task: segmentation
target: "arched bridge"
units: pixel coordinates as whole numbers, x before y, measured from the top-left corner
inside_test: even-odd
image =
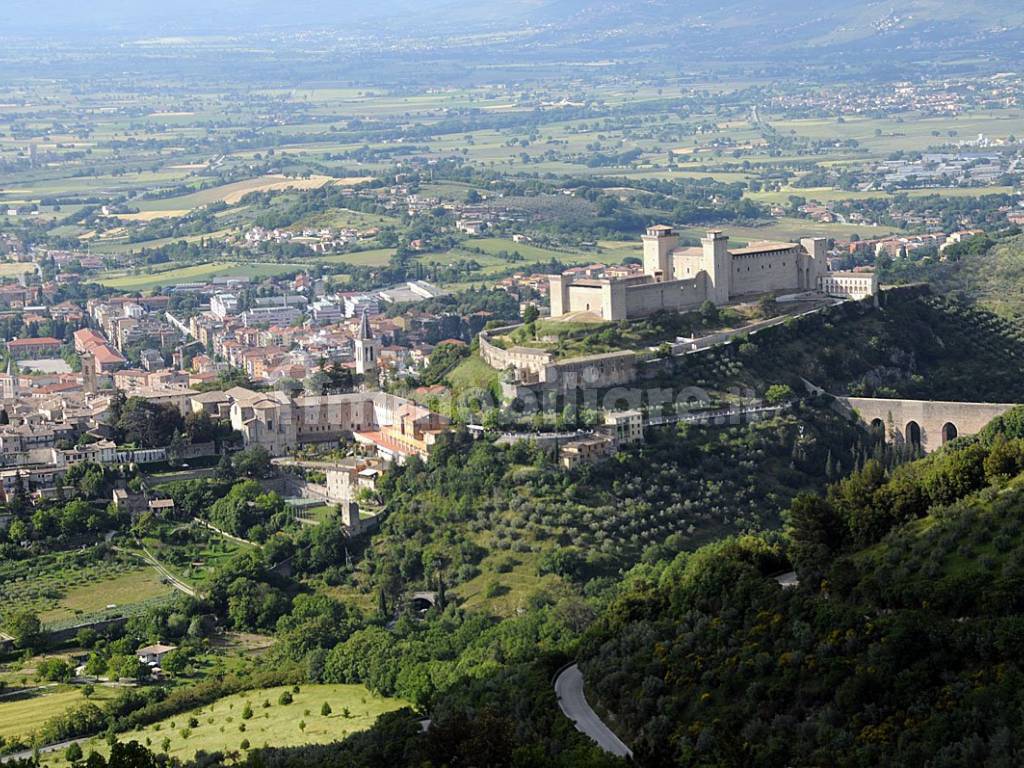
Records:
[[[869,427],[883,432],[887,441],[902,442],[920,446],[926,452],[931,452],[957,436],[976,434],[995,418],[1014,408],[1015,404],[931,401],[872,398],[840,397],[838,401],[855,412]]]

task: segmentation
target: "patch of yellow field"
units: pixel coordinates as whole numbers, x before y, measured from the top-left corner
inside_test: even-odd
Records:
[[[165,218],[176,218],[186,215],[191,212],[187,209],[183,210],[155,211],[143,211],[132,213],[110,214],[110,218],[116,218],[125,221],[135,221],[148,222]]]
[[[244,189],[237,189],[225,195],[221,198],[225,203],[233,205],[237,203],[246,195],[253,192],[274,191],[290,189],[315,189],[333,181],[332,177],[315,175],[305,179],[299,178],[294,179],[279,175],[269,175],[264,177],[267,181],[263,183],[249,186]]]
[[[338,186],[354,186],[371,181],[375,178],[371,176],[364,176],[362,177],[345,177],[336,179],[333,181],[333,185]]]
[[[192,116],[196,113],[189,111],[167,111],[163,112],[154,112],[149,115],[152,117],[169,117]]]
[[[205,163],[187,163],[185,164],[177,164],[169,166],[171,169],[180,170],[197,170],[205,168],[207,164]]]

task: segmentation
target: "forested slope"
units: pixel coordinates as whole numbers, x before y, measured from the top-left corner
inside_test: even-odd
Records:
[[[799,589],[783,590],[769,576],[776,566],[780,547],[752,537],[723,541],[661,565],[634,570],[629,585],[583,640],[582,665],[591,694],[613,715],[621,736],[635,748],[640,764],[653,766],[786,765],[893,766],[1015,765],[1020,763],[1024,672],[1019,658],[1024,640],[1024,537],[1024,447],[1021,412],[1016,410],[975,439],[960,439],[939,453],[888,472],[874,462],[831,488],[826,497],[801,497],[791,513],[790,548],[802,580]]]
[[[802,392],[804,379],[833,394],[920,399],[1005,402],[1024,402],[1024,379],[1018,374],[1024,359],[1024,326],[969,304],[932,292],[922,285],[883,292],[879,308],[867,302],[849,303],[760,332],[743,341],[679,359],[667,381],[717,389],[740,384],[762,391],[772,383],[784,382]]]

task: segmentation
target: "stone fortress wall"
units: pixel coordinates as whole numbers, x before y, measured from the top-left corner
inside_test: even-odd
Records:
[[[490,366],[500,371],[515,367],[517,383],[527,386],[537,385],[545,389],[556,389],[563,392],[579,388],[602,388],[629,384],[637,379],[637,354],[630,351],[624,351],[584,356],[557,361],[551,353],[541,350],[519,346],[504,349],[491,342],[488,334],[508,332],[520,326],[514,325],[479,333],[478,339],[481,358]]]

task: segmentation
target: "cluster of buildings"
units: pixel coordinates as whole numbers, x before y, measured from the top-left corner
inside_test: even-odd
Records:
[[[831,86],[776,94],[766,105],[766,111],[786,114],[796,117],[805,117],[809,114],[872,117],[910,112],[917,112],[926,116],[956,116],[977,107],[997,103],[1010,109],[1024,104],[1024,78],[1015,73],[1006,73],[984,80],[973,78],[951,77],[934,80],[878,84],[874,85],[859,83],[855,86]]]
[[[413,303],[444,294],[426,282],[414,281],[382,291],[325,293],[323,285],[299,285],[304,275],[291,285],[283,285],[275,295],[260,297],[243,302],[239,294],[220,290],[210,297],[209,305],[187,319],[168,318],[185,336],[203,346],[212,357],[200,355],[193,358],[193,373],[213,381],[227,365],[243,370],[252,381],[272,386],[284,379],[303,380],[327,366],[340,366],[360,375],[389,380],[415,374],[429,364],[429,357],[439,337],[446,316],[411,308],[397,317],[385,317],[384,310],[389,303]],[[374,351],[373,366],[367,366],[360,356],[360,333]]]
[[[930,233],[918,235],[894,236],[850,242],[847,247],[848,254],[874,257],[887,256],[894,258],[902,258],[921,250],[935,250],[940,253],[949,246],[985,233],[981,229],[972,230],[960,230],[949,234],[941,233]]]
[[[1001,177],[1016,170],[1020,162],[1020,156],[996,152],[929,152],[913,158],[884,160],[872,170],[877,182],[882,188],[903,189],[970,186],[988,186],[997,184]]]
[[[145,297],[135,297],[115,296],[104,299],[92,299],[87,302],[87,311],[97,328],[113,348],[123,354],[130,348],[144,346],[160,350],[173,348],[180,343],[182,336],[181,329],[173,326],[166,320],[166,312],[171,298],[162,294]]]
[[[337,252],[351,245],[371,241],[380,234],[380,229],[375,227],[360,230],[353,228],[345,228],[337,229],[329,227],[313,228],[305,228],[301,230],[278,228],[271,229],[255,226],[242,235],[241,240],[243,244],[254,248],[266,243],[292,243],[304,245],[316,253],[323,254]]]
[[[323,396],[293,395],[280,391],[264,392],[238,387],[222,391],[200,391],[190,386],[198,383],[198,376],[172,367],[149,372],[122,368],[109,376],[115,389],[100,388],[93,352],[85,352],[82,373],[25,376],[10,371],[0,375],[0,397],[5,423],[0,426],[0,497],[8,500],[19,493],[49,497],[55,495],[62,475],[74,464],[92,462],[101,464],[148,463],[168,460],[167,446],[148,449],[123,448],[114,442],[110,422],[115,393],[176,409],[182,415],[206,413],[212,420],[229,422],[246,447],[258,445],[277,457],[304,446],[336,445],[340,439],[362,444],[364,453],[385,462],[403,463],[415,455],[426,460],[437,438],[448,426],[447,419],[406,399],[375,390]],[[370,333],[365,314],[356,342],[358,368],[373,371],[381,345]],[[180,447],[180,458],[215,454],[213,443]]]
[[[448,419],[406,399],[379,391],[317,396],[290,396],[282,392],[259,392],[242,388],[233,388],[224,393],[228,403],[232,428],[241,434],[246,446],[260,445],[274,456],[283,456],[301,446],[336,443],[340,440],[350,439],[369,448],[376,455],[389,462],[403,463],[415,455],[426,460],[437,439],[448,427]]]

